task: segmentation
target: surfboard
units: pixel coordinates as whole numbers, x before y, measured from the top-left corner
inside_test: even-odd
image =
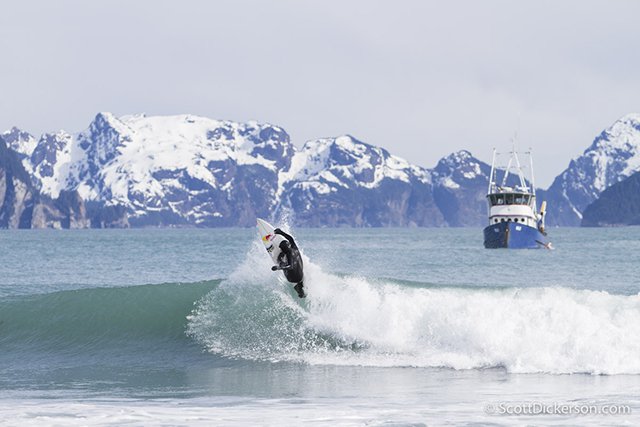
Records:
[[[281,252],[279,246],[282,241],[286,239],[282,236],[274,232],[275,228],[265,220],[258,218],[257,221],[257,229],[263,243],[267,252],[271,257],[273,261],[274,265],[278,265],[278,257]]]

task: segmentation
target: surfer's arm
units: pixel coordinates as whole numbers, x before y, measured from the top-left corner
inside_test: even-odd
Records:
[[[279,228],[276,228],[274,231],[275,234],[279,234],[286,238],[293,247],[297,247],[294,240],[292,236],[283,231]]]
[[[272,266],[271,269],[272,271],[283,270],[288,270],[292,268],[292,266],[290,265],[286,265],[284,266]]]

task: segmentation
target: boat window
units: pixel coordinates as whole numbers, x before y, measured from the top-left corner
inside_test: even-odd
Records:
[[[503,218],[502,217],[501,222],[505,222],[505,219]]]
[[[503,205],[504,203],[504,195],[496,195],[494,196],[495,200],[494,205]]]
[[[495,219],[494,222],[497,223],[498,221],[498,219]]]
[[[507,205],[510,205],[514,203],[514,195],[512,194],[506,194],[505,197],[505,201]]]
[[[524,199],[523,195],[519,194],[518,194],[516,195],[515,196],[515,204],[524,204]]]
[[[529,205],[530,201],[530,195],[525,195],[524,197],[525,201],[524,204]]]
[[[521,218],[521,222],[525,222],[525,219],[523,218]]]
[[[518,218],[515,218],[514,221],[517,222],[518,222]]]

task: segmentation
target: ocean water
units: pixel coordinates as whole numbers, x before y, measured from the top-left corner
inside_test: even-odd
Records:
[[[279,272],[270,272],[270,260],[252,229],[0,231],[0,425],[523,425],[637,425],[640,421],[640,227],[609,229],[551,229],[555,251],[483,250],[481,229],[293,229],[304,254],[307,298],[301,301]]]

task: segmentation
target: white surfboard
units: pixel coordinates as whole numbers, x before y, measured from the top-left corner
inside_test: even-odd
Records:
[[[287,240],[283,236],[274,233],[275,228],[265,220],[258,218],[257,221],[257,227],[261,240],[272,259],[274,263],[274,265],[278,265],[278,256],[280,255],[281,251],[279,247],[280,243],[284,240]]]

